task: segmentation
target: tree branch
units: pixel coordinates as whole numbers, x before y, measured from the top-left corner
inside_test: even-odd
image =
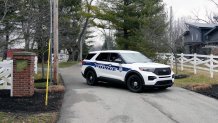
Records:
[[[218,7],[218,3],[213,0],[209,0],[212,2]]]
[[[4,8],[5,8],[3,17],[2,17],[0,22],[2,22],[4,19],[6,15],[8,10],[7,11],[7,6],[8,0],[5,0],[4,3]]]

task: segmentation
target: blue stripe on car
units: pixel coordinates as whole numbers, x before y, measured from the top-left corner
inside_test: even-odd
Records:
[[[117,70],[121,70],[119,69],[122,68],[122,71],[127,71],[132,70],[130,68],[122,67],[111,65],[103,64],[92,62],[86,62],[82,65],[86,65],[100,68],[101,69],[105,69],[109,70],[114,71],[117,69]]]

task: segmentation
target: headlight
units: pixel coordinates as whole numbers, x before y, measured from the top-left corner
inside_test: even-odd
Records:
[[[153,72],[155,71],[155,68],[151,68],[140,67],[138,68],[142,71]]]

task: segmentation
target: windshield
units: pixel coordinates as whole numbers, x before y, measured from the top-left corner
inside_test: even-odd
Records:
[[[153,61],[142,54],[140,53],[135,52],[137,53],[120,53],[120,54],[127,63],[144,63],[151,62]]]

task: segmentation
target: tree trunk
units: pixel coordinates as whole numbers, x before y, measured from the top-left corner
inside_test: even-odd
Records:
[[[124,22],[123,35],[125,40],[124,49],[127,50],[129,49],[128,44],[127,40],[128,42],[128,30],[126,26],[128,24],[125,18],[124,17]],[[129,0],[124,0],[124,4],[126,8],[129,4]],[[126,9],[125,7],[124,12],[125,16],[127,14],[128,15],[127,11],[126,13]]]
[[[72,57],[73,61],[76,61],[75,56],[75,51],[73,49],[72,55],[73,59]]]
[[[30,26],[28,22],[27,24],[27,28],[24,34],[25,40],[25,50],[29,51],[30,48],[29,47],[30,42],[29,38],[30,34]]]
[[[42,64],[42,79],[46,78],[45,77],[44,62],[44,53],[41,54]]]
[[[3,59],[7,59],[7,53],[8,49],[9,35],[8,30],[6,33],[6,37],[5,41],[4,50]]]
[[[29,50],[29,44],[30,40],[29,42],[29,37],[30,33],[29,35],[30,31],[29,32],[30,29],[29,22],[27,21],[26,25],[28,26],[25,26],[25,22],[22,22],[22,31],[24,35],[25,46],[25,50],[29,51],[27,50]]]
[[[74,52],[70,49],[67,49],[68,53],[69,56],[68,61],[74,61],[74,60],[73,57],[74,59],[73,53]]]
[[[127,40],[128,42],[128,32],[126,28],[124,28],[124,38],[125,40],[124,49],[127,50],[129,49],[128,44]]]
[[[78,61],[81,60],[82,60],[82,50],[83,46],[81,45],[83,45],[82,40],[83,42],[83,37],[86,31],[88,24],[90,18],[88,17],[87,17],[83,25],[81,33],[79,34],[78,43],[79,48],[78,49],[79,53],[79,57]],[[93,0],[91,0],[89,3],[88,0],[86,0],[86,4],[88,5],[92,5]],[[89,12],[91,11],[89,7],[88,6],[87,13],[91,13]]]
[[[31,49],[29,50],[33,50],[34,48],[34,47],[36,41],[34,39],[31,45]]]
[[[82,40],[87,28],[88,24],[89,18],[87,17],[84,24],[81,32],[78,39],[78,46],[80,46],[79,50],[78,50],[80,55],[79,60],[82,60],[82,46],[83,42],[82,41],[84,40]]]

